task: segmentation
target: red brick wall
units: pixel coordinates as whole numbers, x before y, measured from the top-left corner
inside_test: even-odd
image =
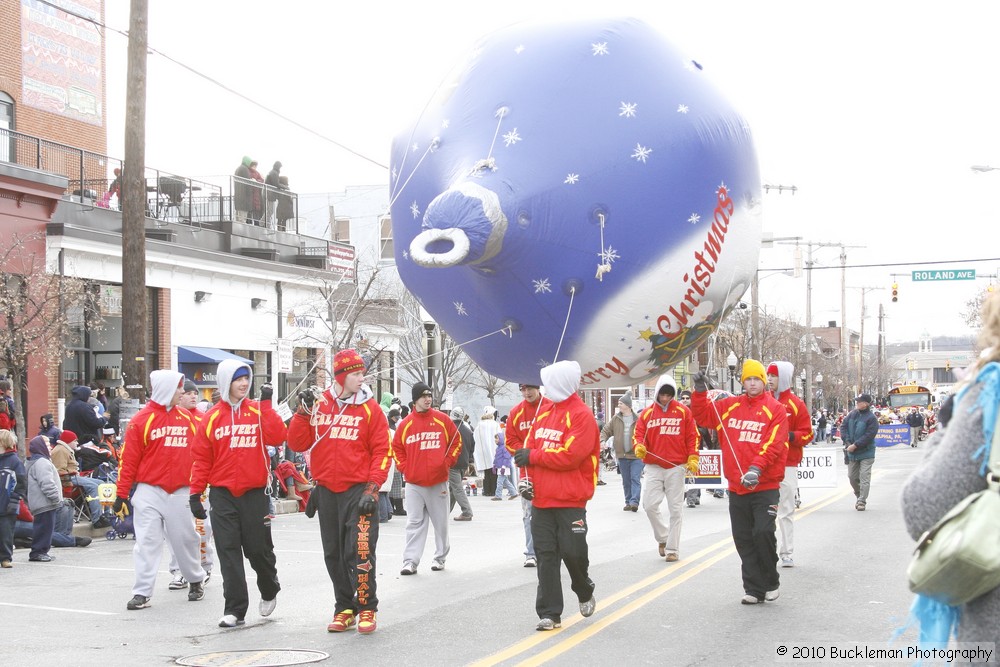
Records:
[[[102,76],[101,106],[104,122],[103,126],[96,126],[21,104],[22,94],[22,55],[21,0],[3,0],[0,4],[0,90],[11,96],[15,102],[15,130],[27,134],[104,155],[107,151],[107,116],[106,45],[102,52],[101,64]],[[101,5],[101,21],[104,21],[104,1]]]
[[[159,369],[169,369],[171,366],[171,349],[172,345],[170,332],[171,328],[171,321],[170,317],[171,305],[171,290],[161,288],[157,290],[158,295],[157,304],[157,314],[158,328],[157,332],[158,342],[157,350],[159,363]]]

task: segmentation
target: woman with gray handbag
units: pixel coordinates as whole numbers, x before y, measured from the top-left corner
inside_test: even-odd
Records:
[[[941,526],[935,526],[950,510],[970,496],[996,485],[990,467],[992,450],[999,446],[997,428],[1000,399],[1000,291],[989,295],[983,305],[980,342],[983,352],[967,371],[965,383],[956,395],[950,422],[928,439],[926,459],[905,483],[902,494],[903,514],[908,532],[923,545],[931,544],[925,533],[933,528],[931,535]],[[940,601],[943,596],[918,595],[912,610],[921,627],[920,643],[942,646],[953,634],[958,642],[995,643],[1000,646],[1000,586],[983,593],[959,605],[951,606]],[[976,537],[980,551],[992,541],[993,549],[1000,550],[999,536],[984,531]],[[967,599],[959,590],[975,582],[955,580],[954,599]],[[911,587],[920,593],[922,584],[914,581],[915,562],[911,567]]]

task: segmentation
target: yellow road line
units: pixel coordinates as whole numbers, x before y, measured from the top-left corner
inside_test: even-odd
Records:
[[[599,604],[605,608],[667,577],[677,576],[610,615],[604,616],[587,629],[560,639],[563,630],[567,630],[584,619],[577,613],[562,622],[562,630],[535,634],[471,664],[472,667],[490,667],[506,661],[546,641],[557,641],[555,645],[519,664],[524,665],[537,665],[557,656],[596,634],[620,619],[735,552],[731,535],[697,552],[681,565],[647,577],[608,596],[599,600]],[[796,511],[793,520],[799,520],[842,499],[853,492],[849,486],[845,491],[836,492]],[[697,563],[701,558],[707,558],[703,563]],[[875,472],[873,479],[881,474]]]

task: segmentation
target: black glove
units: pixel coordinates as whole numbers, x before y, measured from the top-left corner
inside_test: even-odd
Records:
[[[377,509],[379,494],[379,486],[372,482],[368,482],[365,487],[358,505],[360,514],[365,515],[372,515]]]
[[[205,520],[208,516],[201,499],[201,494],[190,494],[189,501],[190,508],[194,517],[198,519]]]
[[[754,489],[758,484],[761,470],[756,466],[750,466],[749,470],[741,477],[741,485],[750,490]]]
[[[112,512],[116,515],[122,516],[125,505],[125,499],[119,496],[115,500],[112,507]]]
[[[691,378],[695,391],[700,392],[706,392],[712,387],[708,375],[702,371],[697,371]]]
[[[316,397],[314,393],[309,389],[298,392],[298,395],[300,407],[305,407],[306,411],[312,412]]]
[[[533,483],[530,478],[526,478],[522,477],[518,483],[518,489],[519,495],[530,502],[533,498]]]
[[[272,400],[273,392],[273,386],[269,383],[261,386],[260,391],[259,397],[258,401],[268,401]]]
[[[316,489],[314,488],[310,494],[304,510],[305,515],[309,518],[313,518],[316,514],[318,501],[317,500]]]
[[[522,448],[514,451],[513,458],[514,462],[520,467],[524,467],[530,465],[530,450],[526,448]]]

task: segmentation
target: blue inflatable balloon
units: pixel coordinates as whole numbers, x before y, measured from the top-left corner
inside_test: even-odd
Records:
[[[748,124],[708,82],[699,64],[685,57],[649,26],[635,18],[552,25],[517,25],[484,38],[439,89],[413,125],[394,139],[391,158],[391,209],[397,266],[402,280],[430,314],[489,373],[511,381],[539,384],[539,368],[560,358],[580,362],[583,388],[625,386],[657,376],[686,357],[713,332],[745,290],[757,267],[761,231],[760,176]]]

